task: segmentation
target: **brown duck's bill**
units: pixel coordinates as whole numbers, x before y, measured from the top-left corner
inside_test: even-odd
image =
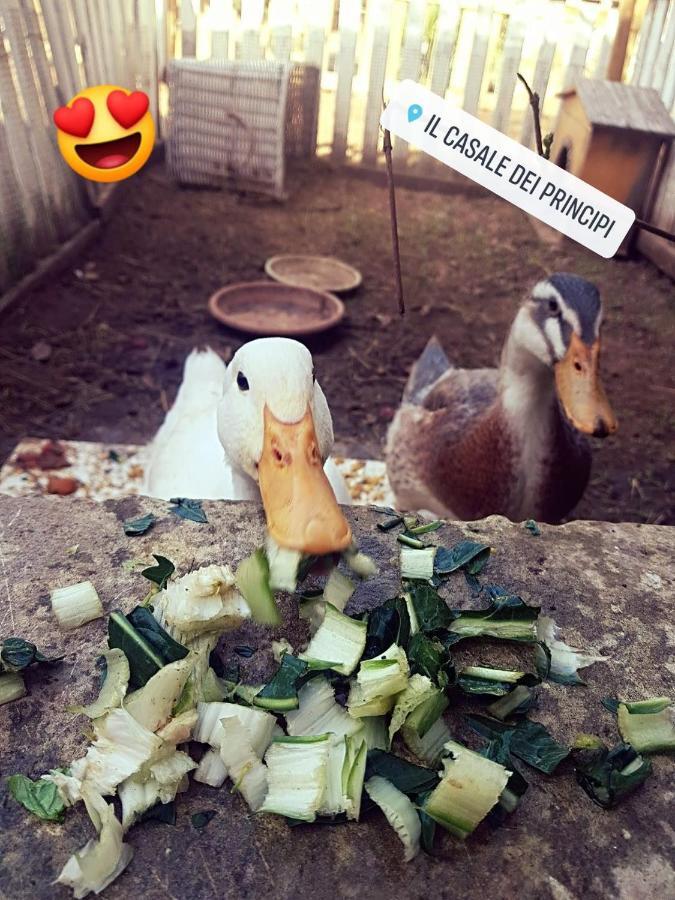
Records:
[[[616,431],[618,424],[599,378],[599,360],[600,342],[598,338],[592,345],[585,344],[574,332],[566,356],[554,366],[556,386],[559,398],[566,416],[574,427],[583,433],[599,437],[604,437]]]
[[[309,408],[301,420],[290,424],[279,421],[265,406],[263,448],[258,468],[259,484],[269,533],[279,546],[301,551],[306,554],[323,555],[344,550],[352,543],[351,530],[338,504],[323,467],[311,412]]]

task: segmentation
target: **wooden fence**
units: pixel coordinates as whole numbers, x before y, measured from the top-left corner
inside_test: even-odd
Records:
[[[162,76],[167,59],[176,56],[228,59],[272,58],[312,63],[321,69],[321,97],[318,128],[318,152],[331,154],[335,161],[374,164],[380,155],[378,122],[384,98],[398,79],[412,78],[529,145],[532,141],[532,127],[525,93],[515,76],[520,70],[543,98],[544,127],[553,126],[558,107],[557,92],[580,74],[601,77],[605,74],[619,18],[618,0],[209,0],[0,0],[0,299],[20,279],[48,263],[53,253],[95,219],[103,191],[71,174],[58,155],[51,114],[86,85],[108,82],[148,92],[160,131],[168,102]],[[637,0],[623,77],[636,83],[656,86],[670,109],[675,101],[675,0]],[[411,150],[403,141],[396,149],[397,165],[406,164]]]

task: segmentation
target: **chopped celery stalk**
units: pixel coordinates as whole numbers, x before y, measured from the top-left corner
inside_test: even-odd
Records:
[[[173,638],[191,649],[195,649],[192,641],[199,637],[206,637],[238,626],[242,620],[251,616],[251,609],[236,587],[235,578],[229,566],[212,564],[187,573],[175,581],[169,582],[166,589],[153,596],[154,618]]]
[[[409,673],[409,667],[405,651],[396,644],[392,644],[385,652],[372,659],[362,661],[357,674],[357,684],[361,688],[363,700],[368,701],[378,697],[387,697],[401,692],[407,687]]]
[[[426,534],[437,530],[445,524],[443,520],[435,520],[430,522],[414,526],[409,529],[411,534],[416,535]]]
[[[227,777],[228,771],[226,766],[221,758],[220,751],[213,748],[209,748],[202,758],[193,776],[195,781],[201,782],[213,787],[221,787],[224,783]]]
[[[377,574],[378,568],[375,562],[368,556],[357,549],[354,544],[348,550],[343,553],[343,558],[350,569],[358,576],[365,579],[373,576]]]
[[[445,745],[451,738],[451,733],[441,714],[429,728],[421,732],[417,730],[416,723],[411,722],[418,714],[422,714],[425,703],[409,716],[401,730],[405,746],[421,760],[432,766],[437,766],[443,752]]]
[[[376,775],[370,778],[365,784],[365,790],[373,801],[378,805],[397,834],[403,844],[405,852],[404,858],[407,863],[418,854],[420,846],[421,828],[421,823],[415,808],[409,798],[383,777]]]
[[[293,647],[287,639],[283,638],[279,640],[271,642],[271,647],[274,659],[277,663],[281,663],[283,655],[287,653],[293,656]]]
[[[309,623],[310,635],[314,635],[322,623],[325,616],[326,604],[322,597],[313,597],[311,598],[302,600],[299,604],[299,614],[300,618],[304,619]]]
[[[291,593],[297,588],[298,572],[302,557],[302,552],[279,546],[270,535],[266,535],[265,550],[269,568],[269,587],[273,590],[285,591]]]
[[[163,726],[156,732],[159,737],[166,741],[175,745],[187,742],[191,740],[193,730],[197,722],[198,715],[196,708],[192,708],[174,716]]]
[[[637,752],[649,752],[675,750],[675,707],[670,698],[662,697],[633,702],[620,702],[617,712],[619,732],[626,743],[630,744]]]
[[[357,666],[365,648],[367,628],[367,622],[353,619],[340,612],[327,602],[324,620],[304,652],[299,654],[299,658],[305,660],[312,668],[312,663],[327,661],[330,667],[345,675],[350,675]]]
[[[67,587],[55,589],[51,592],[51,599],[52,609],[60,626],[66,629],[74,629],[104,615],[103,607],[93,583],[87,580]]]
[[[417,538],[401,532],[397,537],[397,541],[405,547],[417,550],[425,549],[425,544]]]
[[[457,837],[464,839],[471,834],[497,803],[512,773],[504,767],[452,740],[444,746],[451,756],[443,760],[444,770],[441,782],[428,796],[422,807],[425,813]]]
[[[202,684],[202,698],[204,702],[222,702],[226,697],[231,695],[229,687],[225,680],[218,677],[212,667],[208,666]]]
[[[397,696],[389,726],[389,743],[400,729],[409,715],[426,701],[437,697],[443,698],[442,692],[436,688],[428,677],[420,674],[415,674],[410,677],[405,689]]]
[[[323,600],[336,608],[339,612],[343,612],[349,600],[355,591],[355,587],[353,583],[350,579],[343,575],[335,567],[332,571],[326,583],[323,593]]]
[[[326,788],[318,812],[321,815],[333,816],[345,811],[346,801],[343,790],[343,780],[344,770],[348,766],[346,758],[347,754],[347,749],[344,737],[331,737],[326,773]]]
[[[516,683],[525,676],[526,673],[512,670],[503,670],[479,666],[466,666],[459,672],[460,676],[466,676],[491,681],[499,682]]]
[[[434,574],[434,561],[436,550],[435,546],[422,549],[413,549],[406,547],[401,547],[400,557],[401,579],[430,581]]]
[[[198,742],[206,743],[215,748],[220,749],[223,736],[223,731],[219,720],[231,716],[236,716],[249,734],[252,746],[258,757],[261,758],[272,740],[272,733],[276,724],[275,716],[262,710],[231,703],[198,703],[198,721],[194,730],[193,739]]]
[[[275,741],[268,750],[265,757],[268,771],[268,792],[260,811],[273,813],[308,822],[314,821],[326,791],[328,758],[330,750],[330,736],[324,735],[310,738],[288,738]]]
[[[189,656],[164,666],[146,682],[144,686],[128,695],[124,702],[124,708],[144,727],[153,732],[162,727],[170,718],[175,706],[185,687],[193,667],[194,659]]]
[[[362,725],[348,714],[346,710],[335,701],[334,689],[324,677],[320,676],[311,680],[298,691],[299,708],[286,713],[287,730],[290,736],[330,733],[340,736],[356,734],[361,731]]]
[[[359,820],[368,749],[367,743],[358,736],[345,736],[346,754],[343,772],[343,794],[345,798],[345,809],[348,819]]]
[[[403,596],[408,612],[410,624],[410,636],[412,636],[419,632],[419,622],[412,598],[410,593],[406,591]]]
[[[234,789],[242,794],[250,809],[257,811],[261,806],[267,793],[267,771],[252,745],[249,733],[236,715],[222,718],[221,723],[223,737],[220,749],[221,758],[234,785]]]
[[[386,715],[393,707],[395,700],[394,694],[387,696],[376,696],[371,699],[365,699],[362,688],[358,683],[352,682],[348,698],[348,709],[349,715],[355,718],[370,717],[378,717]]]
[[[56,881],[73,889],[75,900],[86,897],[90,892],[99,893],[120,875],[133,857],[133,848],[123,842],[123,827],[116,817],[113,805],[106,803],[102,796],[92,796],[87,804],[87,808],[98,833],[98,840],[91,839],[77,852],[68,859]]]
[[[134,823],[139,816],[158,803],[166,804],[174,800],[179,790],[183,789],[184,780],[187,773],[197,768],[196,764],[187,753],[169,747],[162,751],[159,758],[152,760],[139,772],[121,784],[118,789],[123,811],[122,823],[125,831]]]
[[[389,745],[388,738],[386,720],[384,716],[365,716],[359,719],[363,726],[363,736],[368,750],[378,749],[387,750]]]
[[[83,714],[91,719],[95,719],[102,715],[110,709],[120,707],[127,691],[130,675],[129,663],[126,656],[122,650],[116,648],[103,651],[102,655],[105,660],[106,666],[105,680],[98,697],[94,702],[85,706],[68,707],[68,711],[74,714]]]
[[[9,673],[0,675],[0,705],[19,699],[26,695],[27,691],[23,677],[18,673]]]
[[[249,606],[254,620],[263,624],[274,625],[280,624],[281,618],[271,590],[270,581],[270,570],[267,558],[263,549],[259,548],[250,556],[243,560],[238,566],[235,576],[237,587]]]
[[[546,616],[540,616],[536,625],[536,632],[538,639],[547,647],[548,653],[544,652],[541,647],[537,647],[538,663],[538,670],[541,675],[562,684],[578,684],[583,683],[578,673],[578,669],[587,667],[597,662],[606,661],[608,658],[589,650],[583,650],[569,646],[559,638],[559,627],[553,618]]]
[[[516,685],[512,690],[488,706],[486,710],[493,717],[503,721],[513,714],[525,712],[531,704],[534,696],[532,689],[525,685]]]

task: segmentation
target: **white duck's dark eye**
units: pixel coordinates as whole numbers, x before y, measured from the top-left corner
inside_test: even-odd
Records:
[[[239,371],[237,375],[237,385],[241,391],[249,391],[249,384],[247,379],[245,375],[240,371]]]
[[[559,304],[556,299],[552,298],[548,302],[548,308],[551,314],[556,315],[560,312]]]

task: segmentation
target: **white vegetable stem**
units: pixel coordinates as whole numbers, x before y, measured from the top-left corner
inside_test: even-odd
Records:
[[[18,673],[9,673],[0,675],[0,705],[22,698],[27,693],[23,677]]]
[[[373,801],[378,805],[397,834],[404,846],[406,863],[411,860],[419,853],[421,832],[421,821],[410,799],[382,776],[373,776],[365,784],[365,790]]]
[[[88,622],[103,616],[104,612],[102,604],[95,588],[91,581],[85,581],[65,587],[54,589],[51,594],[52,609],[61,628],[74,629]]]

